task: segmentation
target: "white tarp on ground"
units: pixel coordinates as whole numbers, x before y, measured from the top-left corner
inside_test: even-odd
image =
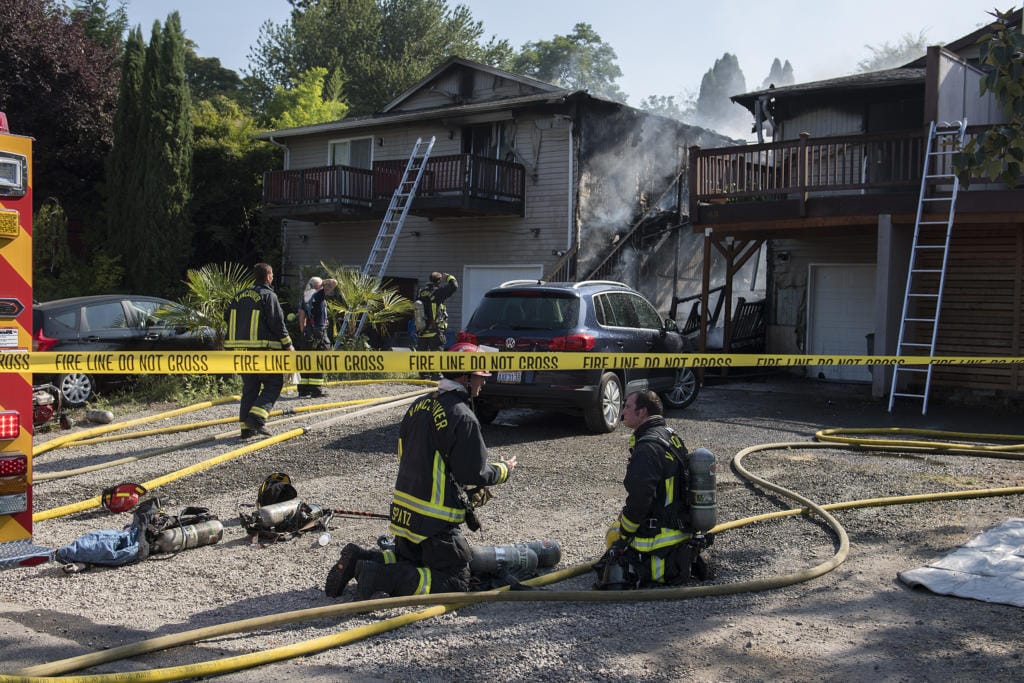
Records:
[[[898,573],[899,579],[911,586],[922,586],[936,593],[1024,607],[1024,519],[1012,518],[972,538],[967,544],[923,567]]]

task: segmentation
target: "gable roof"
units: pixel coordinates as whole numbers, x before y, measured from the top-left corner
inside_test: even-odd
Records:
[[[307,135],[326,132],[353,130],[387,124],[444,119],[532,105],[542,105],[559,104],[583,97],[597,99],[583,91],[572,91],[561,90],[551,93],[544,93],[505,99],[460,105],[450,105],[427,110],[418,110],[406,112],[380,113],[297,127],[264,132],[254,135],[256,139],[268,140]]]
[[[558,86],[528,77],[515,74],[482,63],[471,61],[457,56],[453,56],[448,58],[426,76],[414,84],[395,98],[382,109],[380,113],[387,113],[394,110],[420,90],[427,88],[430,84],[448,72],[460,69],[471,69],[521,84],[539,93],[562,92],[569,92]]]

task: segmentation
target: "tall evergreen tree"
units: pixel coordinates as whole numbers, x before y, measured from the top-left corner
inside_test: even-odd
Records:
[[[141,92],[145,59],[145,48],[141,28],[137,27],[130,31],[125,44],[118,97],[118,104],[114,119],[113,145],[106,161],[106,176],[104,188],[106,223],[106,242],[114,253],[127,253],[119,245],[126,244],[132,239],[129,233],[130,217],[141,215],[141,177],[136,163],[141,156],[142,145],[141,116]]]
[[[787,59],[784,66],[777,56],[773,61],[768,75],[763,81],[761,85],[761,89],[766,89],[771,86],[780,87],[793,84],[795,80],[792,65]]]
[[[191,99],[185,71],[185,42],[178,13],[174,12],[168,16],[159,40],[152,43],[155,64],[153,70],[145,69],[153,78],[144,90],[148,121],[145,152],[146,170],[143,185],[143,195],[150,210],[142,223],[137,225],[144,236],[146,258],[136,259],[137,263],[126,263],[130,282],[137,291],[168,292],[178,284],[190,256],[192,230],[189,219],[188,208],[191,195],[191,169],[193,142]]]
[[[190,257],[192,230],[188,213],[190,197],[193,138],[191,115],[191,100],[185,72],[185,40],[176,11],[170,15],[164,25],[154,22],[149,44],[142,55],[141,29],[136,29],[129,37],[124,64],[124,73],[118,109],[120,142],[108,162],[108,229],[110,249],[121,256],[125,271],[125,283],[132,291],[168,296],[177,287]]]
[[[750,117],[743,107],[732,102],[729,98],[733,95],[741,94],[746,90],[745,79],[736,56],[726,52],[722,58],[716,60],[712,68],[705,73],[702,80],[696,106],[697,124],[728,134],[739,135],[749,133]]]

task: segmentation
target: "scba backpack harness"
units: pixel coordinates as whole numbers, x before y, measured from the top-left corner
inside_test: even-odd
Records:
[[[638,438],[635,445],[645,442],[657,443],[679,463],[679,473],[676,478],[672,498],[674,502],[665,525],[690,533],[692,537],[677,549],[683,554],[679,561],[686,567],[675,581],[682,582],[692,578],[703,581],[710,575],[706,562],[700,553],[713,544],[714,536],[708,532],[715,526],[717,517],[715,486],[715,458],[711,452],[703,448],[688,452],[685,445],[675,432],[669,428],[669,439],[650,433]],[[631,561],[630,537],[621,537],[593,567],[599,577],[594,587],[599,590],[622,590],[636,587],[640,578]],[[662,526],[660,520],[647,519],[640,528]]]
[[[256,508],[253,512],[238,511],[240,522],[250,536],[252,543],[266,544],[290,539],[311,531],[326,532],[333,512],[316,505],[309,504],[300,500],[289,476],[285,473],[275,472],[268,476],[259,489],[256,505],[244,504],[239,507]]]

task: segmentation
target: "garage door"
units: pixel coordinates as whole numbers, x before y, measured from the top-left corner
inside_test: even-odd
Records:
[[[543,276],[543,265],[505,265],[497,266],[485,265],[465,266],[463,280],[460,284],[463,289],[461,317],[461,326],[465,326],[485,293],[505,281],[520,279],[537,280]]]
[[[808,331],[807,350],[810,355],[864,355],[867,349],[865,336],[874,331],[875,275],[876,270],[873,264],[855,265],[811,264],[808,279]],[[808,366],[808,375],[820,379],[851,382],[871,382],[871,375],[867,366],[827,366]]]

